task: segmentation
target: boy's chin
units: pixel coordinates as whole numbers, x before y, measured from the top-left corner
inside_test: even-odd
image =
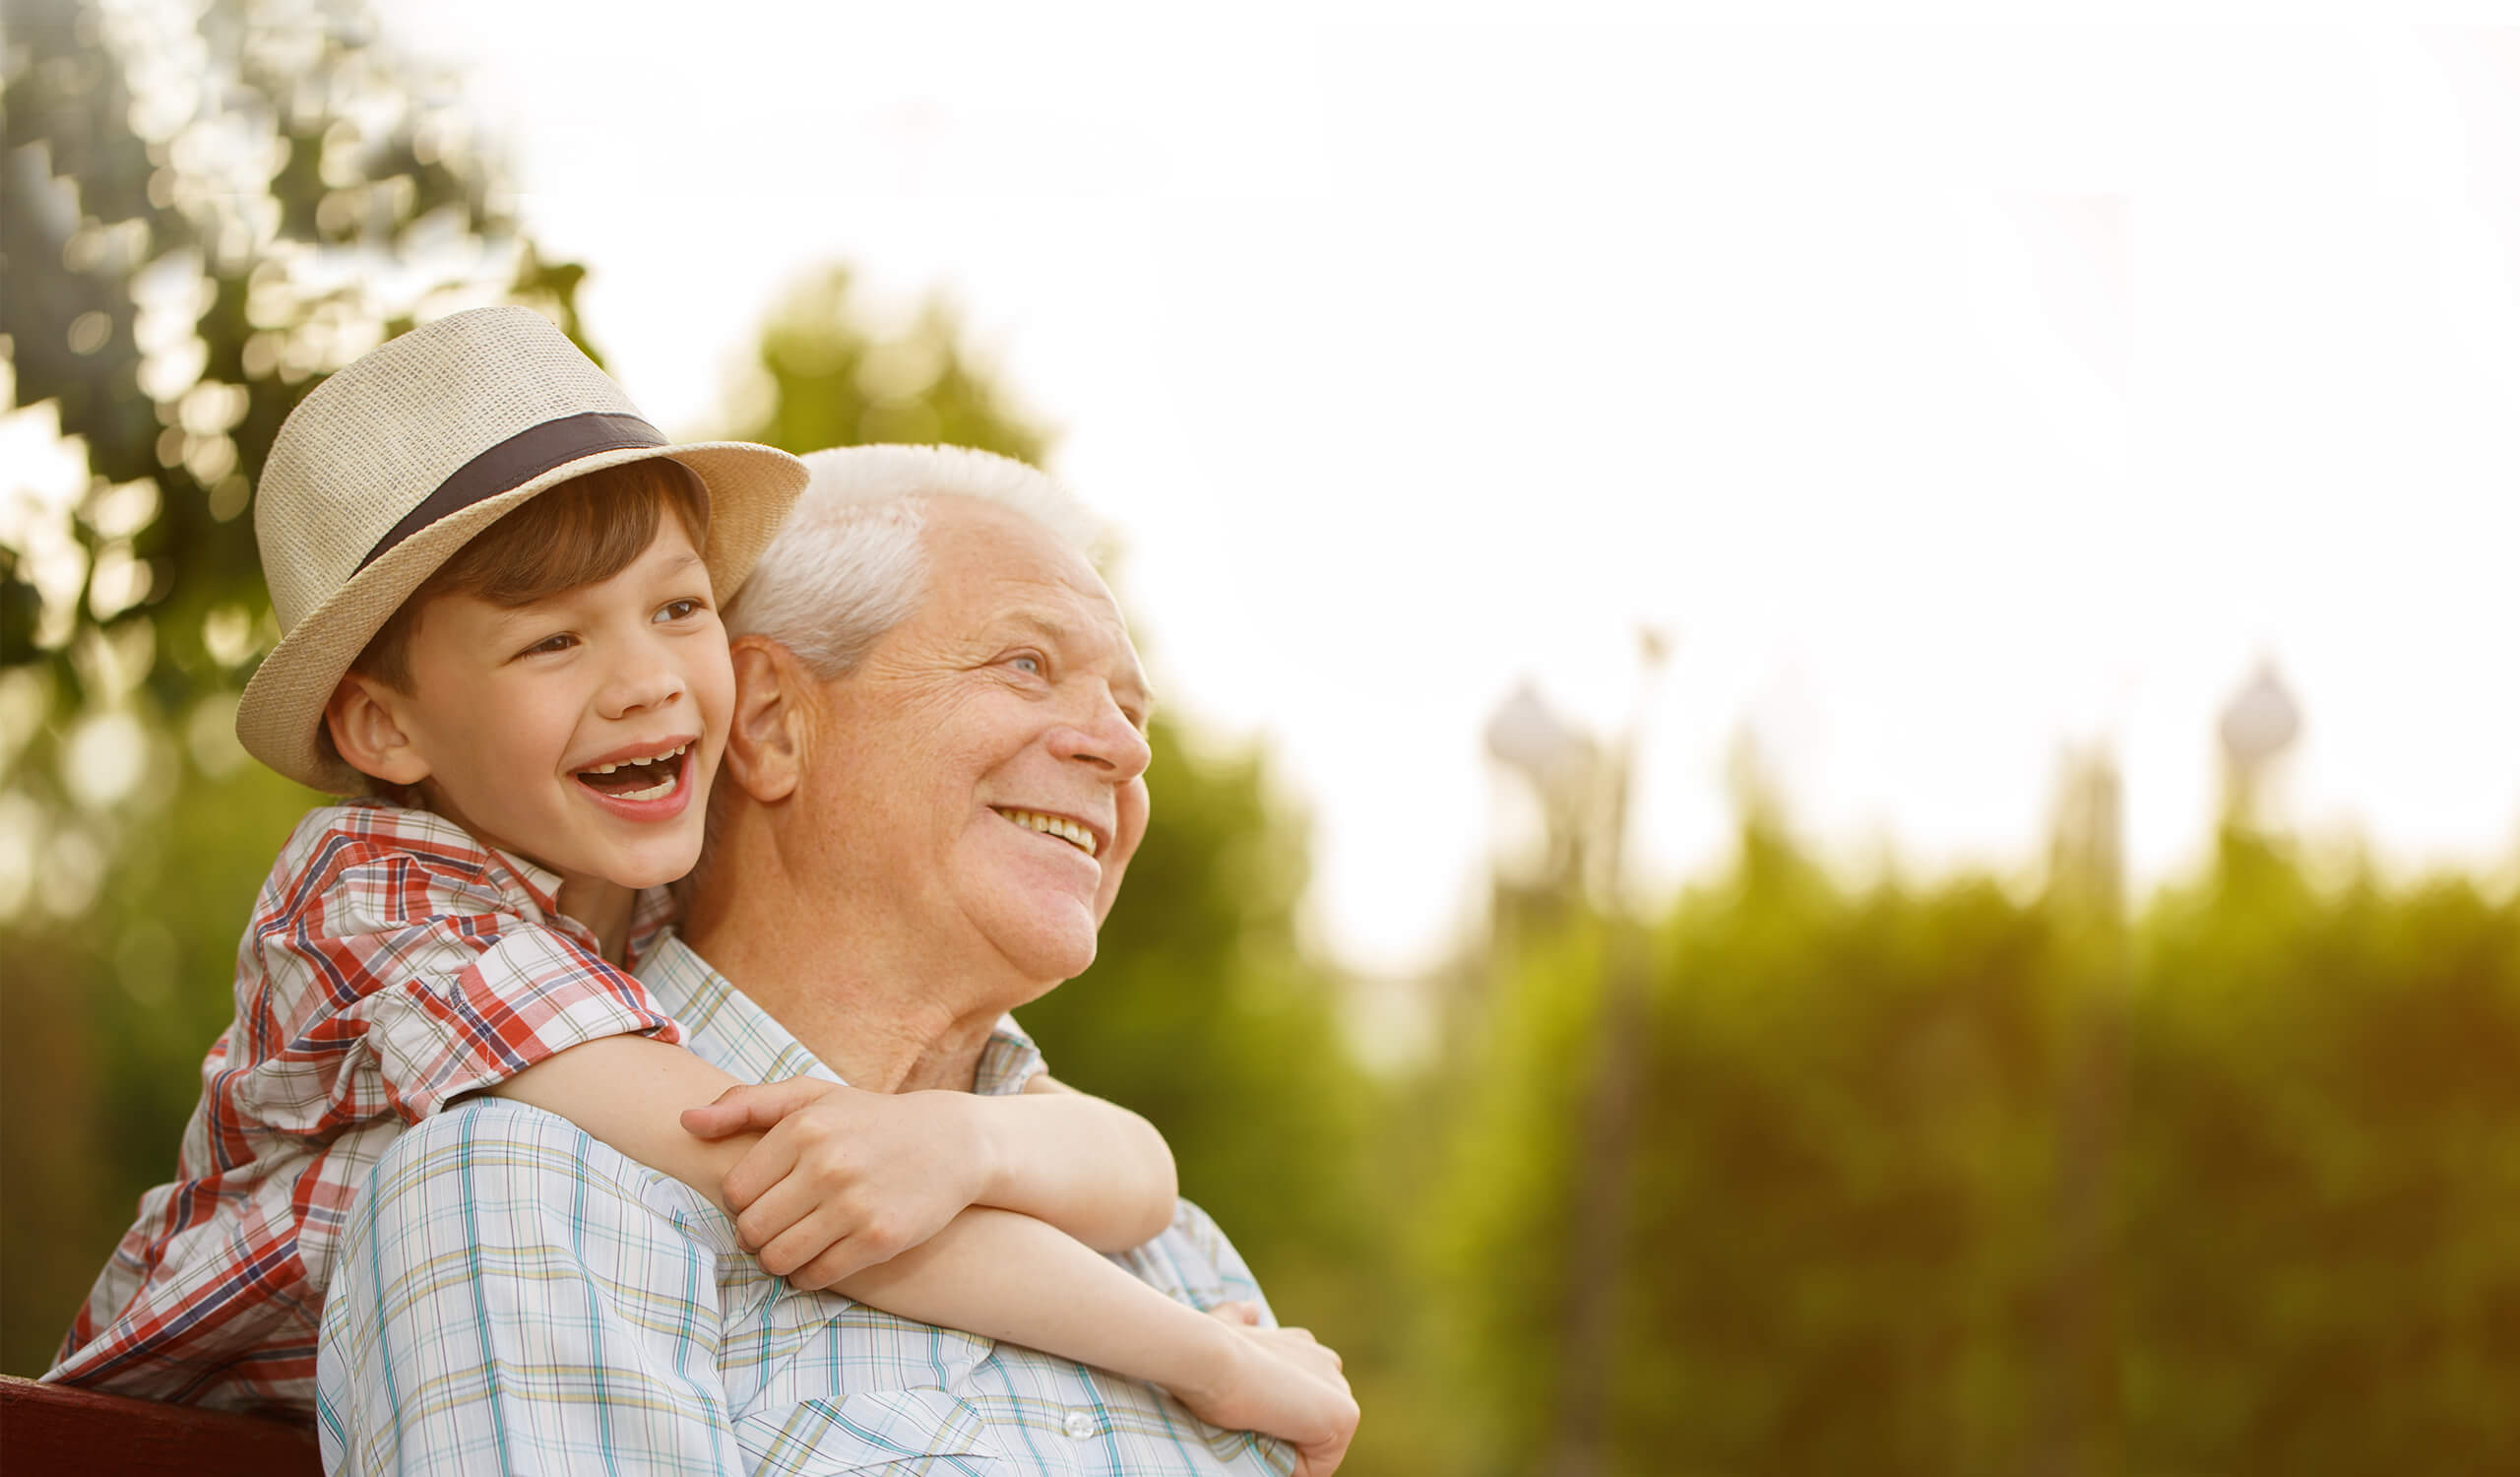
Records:
[[[698,863],[701,839],[696,832],[687,843],[641,850],[639,854],[618,859],[613,866],[604,869],[607,879],[634,890],[668,884],[686,876]]]
[[[669,884],[687,875],[697,864],[698,852],[695,847],[688,858],[679,861],[663,860],[652,864],[621,867],[610,879],[635,891]]]

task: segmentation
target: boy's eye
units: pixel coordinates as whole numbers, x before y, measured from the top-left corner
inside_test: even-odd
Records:
[[[661,621],[670,621],[688,618],[704,609],[703,603],[697,599],[687,598],[667,603],[658,610],[657,619]]]
[[[521,655],[532,655],[562,651],[576,645],[576,639],[572,634],[560,633],[547,637],[525,648]]]

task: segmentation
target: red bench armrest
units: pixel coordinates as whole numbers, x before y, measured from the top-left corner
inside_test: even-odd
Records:
[[[86,1477],[117,1477],[121,1474],[182,1472],[187,1477],[321,1477],[319,1446],[311,1426],[178,1405],[138,1400],[0,1375],[0,1469],[9,1473],[77,1472]]]

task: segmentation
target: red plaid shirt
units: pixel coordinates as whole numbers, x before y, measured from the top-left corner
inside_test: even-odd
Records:
[[[47,1379],[144,1397],[225,1406],[313,1409],[317,1333],[337,1237],[353,1196],[393,1136],[462,1094],[496,1084],[579,1042],[631,1032],[679,1043],[683,1033],[631,975],[605,963],[589,931],[555,912],[557,875],[481,845],[450,820],[368,800],[315,809],[298,825],[274,867],[239,949],[234,1019],[203,1063],[204,1092],[181,1144],[177,1181],[152,1189],[77,1318]],[[662,888],[641,895],[629,950],[636,961],[670,919]]]

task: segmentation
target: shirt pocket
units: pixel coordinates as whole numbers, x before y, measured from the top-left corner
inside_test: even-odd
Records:
[[[735,1438],[756,1477],[837,1477],[841,1474],[881,1477],[1010,1477],[1012,1470],[985,1436],[984,1424],[971,1406],[940,1388],[858,1391],[840,1399],[806,1398],[785,1414],[766,1412],[739,1417],[733,1424]]]

